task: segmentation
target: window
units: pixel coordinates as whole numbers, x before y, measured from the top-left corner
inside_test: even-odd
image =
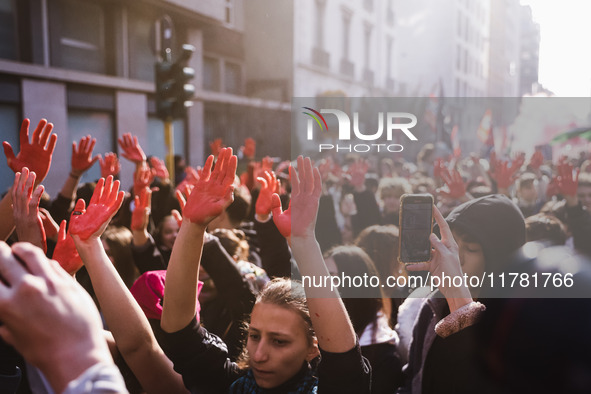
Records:
[[[386,53],[386,77],[389,78],[392,76],[392,69],[391,71],[392,66],[392,62],[393,42],[393,38],[391,37],[387,37],[387,41],[386,46],[387,44]]]
[[[225,0],[225,23],[231,25],[235,24],[234,23],[234,0]]]
[[[2,140],[8,142],[13,148],[16,155],[20,150],[19,134],[21,121],[19,114],[19,109],[18,105],[0,102],[0,124],[2,124]],[[5,166],[2,171],[3,176],[0,177],[0,195],[7,191],[12,186],[14,179],[12,172],[6,166],[5,158],[1,159],[5,161],[1,164]],[[36,125],[32,126],[33,130]],[[33,119],[32,122],[36,122]]]
[[[99,4],[69,0],[56,0],[49,3],[49,19],[50,41],[51,65],[64,68],[104,74],[108,73],[106,50],[106,15],[104,9]]]
[[[351,15],[351,11],[347,10],[343,10],[343,15],[342,19],[343,23],[342,46],[342,50],[343,56],[341,57],[345,60],[349,60],[349,49],[350,35]]]
[[[468,64],[468,54],[466,49],[463,49],[462,52],[462,58],[463,72],[466,73],[468,72],[468,68],[467,70]]]
[[[242,88],[242,70],[241,65],[229,62],[225,62],[224,69],[224,88],[225,92],[233,94],[241,94],[243,89]]]
[[[21,92],[20,81],[13,77],[0,75],[0,111],[0,124],[2,125],[1,140],[9,142],[13,148],[15,154],[20,151],[20,146],[19,133],[22,120],[20,113]],[[3,162],[2,176],[0,176],[0,194],[4,193],[12,186],[14,179],[11,172],[6,165],[5,158],[2,158]]]
[[[0,0],[0,37],[3,37],[0,41],[0,58],[13,60],[17,60],[18,56],[17,45],[17,39],[15,17],[16,16],[15,1],[9,0]]]
[[[112,91],[107,89],[103,89],[78,85],[70,85],[67,90],[68,124],[69,136],[71,140],[78,142],[82,137],[91,134],[97,141],[94,150],[94,154],[103,154],[107,152],[116,152],[114,117],[115,99]],[[100,177],[100,166],[94,165],[81,177],[81,182],[87,182],[94,181]],[[68,150],[68,163],[71,157],[71,150]]]
[[[324,47],[324,36],[323,27],[324,21],[325,5],[325,1],[321,0],[316,0],[316,9],[315,16],[316,14],[315,33],[315,46],[321,49],[325,48]]]
[[[330,55],[324,48],[324,17],[326,5],[326,0],[316,0],[315,4],[316,6],[314,29],[314,41],[312,45],[311,63],[317,66],[326,68],[329,67],[330,61]]]
[[[364,60],[365,68],[369,70],[371,62],[370,59],[371,39],[372,31],[372,27],[371,25],[366,23],[364,27],[364,39],[365,43],[364,52]]]
[[[156,59],[152,51],[151,44],[154,38],[149,35],[154,25],[154,19],[145,15],[134,9],[131,9],[127,14],[129,17],[128,30],[129,52],[129,78],[150,81],[154,81],[154,64]]]
[[[348,77],[353,78],[355,73],[355,68],[353,62],[349,60],[350,56],[349,52],[350,42],[351,18],[353,13],[350,9],[343,7],[342,10],[342,30],[341,39],[342,37],[341,46],[342,56],[340,62],[340,72]]]
[[[205,90],[218,91],[220,90],[220,79],[219,60],[215,58],[207,57],[203,57],[203,87]]]

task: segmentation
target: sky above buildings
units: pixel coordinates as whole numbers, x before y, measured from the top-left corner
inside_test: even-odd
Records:
[[[591,25],[588,20],[591,13],[591,0],[521,0],[522,4],[531,6],[534,20],[540,24],[541,33],[540,54],[539,80],[545,87],[561,97],[587,97],[591,96],[591,33]]]

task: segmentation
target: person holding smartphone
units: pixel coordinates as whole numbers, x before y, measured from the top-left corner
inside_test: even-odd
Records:
[[[416,290],[405,302],[418,302],[413,297],[426,296],[419,307],[411,333],[400,333],[412,337],[406,368],[406,381],[398,393],[440,393],[444,392],[465,393],[483,392],[483,380],[479,379],[478,366],[474,363],[478,342],[474,339],[475,327],[479,318],[485,311],[485,302],[482,298],[488,290],[472,289],[465,286],[442,286],[430,293],[423,288]],[[433,206],[433,214],[441,236],[431,234],[428,238],[433,249],[430,261],[407,265],[407,271],[429,270],[431,277],[451,276],[479,276],[502,269],[511,254],[525,243],[525,223],[521,212],[513,202],[503,195],[490,195],[469,201],[457,207],[444,219],[437,208]]]

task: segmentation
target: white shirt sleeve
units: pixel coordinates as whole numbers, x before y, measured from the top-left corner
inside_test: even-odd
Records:
[[[70,382],[62,394],[103,394],[128,393],[122,376],[119,370],[114,364],[110,365],[99,363],[89,368],[81,375],[76,379]]]

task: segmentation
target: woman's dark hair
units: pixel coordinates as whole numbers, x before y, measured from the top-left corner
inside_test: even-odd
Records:
[[[354,243],[365,251],[373,262],[378,272],[382,283],[386,283],[389,277],[407,276],[407,272],[403,263],[398,262],[399,242],[399,228],[393,225],[375,225],[366,228],[361,232]],[[387,299],[384,308],[390,310],[390,323],[393,327],[397,322],[397,313],[398,309],[406,297],[408,289],[396,287],[387,289]]]
[[[163,218],[155,229],[153,233],[153,237],[156,245],[160,247],[163,243],[162,238],[162,233],[165,222],[169,220],[176,220],[172,215],[168,215]]]
[[[360,336],[368,325],[373,324],[374,334],[377,327],[378,312],[382,312],[389,320],[390,308],[389,300],[384,295],[381,287],[356,287],[351,283],[352,287],[346,286],[339,287],[339,293],[340,293],[356,333]],[[369,256],[360,247],[351,245],[333,247],[326,253],[325,258],[333,258],[339,272],[339,276],[346,276],[351,278],[358,277],[363,278],[366,274],[368,278],[375,277],[379,277],[377,269]]]
[[[220,228],[212,231],[211,234],[217,237],[224,248],[232,257],[237,256],[241,260],[248,261],[249,252],[250,248],[245,235],[244,231],[237,229],[230,229]]]
[[[133,236],[130,230],[125,227],[109,225],[105,230],[101,237],[109,246],[109,255],[113,258],[115,267],[127,287],[130,288],[139,275],[139,273],[133,261],[133,257],[131,251],[131,245]]]
[[[399,274],[398,269],[399,264],[397,260],[399,243],[399,231],[397,227],[393,225],[381,226],[383,225],[374,225],[364,229],[358,236],[355,241],[355,245],[358,246],[366,252],[371,259],[380,276],[383,284],[389,276]]]

